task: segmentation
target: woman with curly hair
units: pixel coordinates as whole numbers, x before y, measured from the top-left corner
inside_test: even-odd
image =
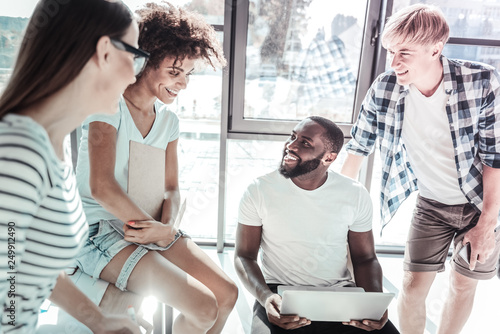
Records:
[[[177,146],[179,134],[179,119],[167,107],[187,85],[196,65],[201,62],[215,68],[225,66],[225,60],[214,30],[200,15],[182,10],[167,3],[160,5],[150,3],[138,12],[140,19],[139,47],[151,54],[147,65],[134,84],[127,88],[119,104],[119,112],[115,115],[93,115],[83,123],[77,175],[79,188],[90,227],[90,238],[78,259],[79,267],[93,277],[98,277],[116,285],[121,290],[128,290],[144,296],[153,295],[160,301],[173,306],[181,313],[174,322],[174,333],[220,333],[237,299],[238,291],[234,283],[186,234],[175,228],[173,223],[178,211],[180,199],[179,192]],[[134,202],[127,194],[129,146],[131,140],[166,150],[165,171],[165,192],[160,220],[156,220]]]

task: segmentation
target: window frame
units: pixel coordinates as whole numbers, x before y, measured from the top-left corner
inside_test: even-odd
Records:
[[[287,135],[297,122],[293,120],[269,120],[245,119],[244,114],[245,81],[246,53],[248,26],[249,0],[233,1],[233,27],[231,31],[234,35],[232,49],[232,57],[234,61],[230,63],[229,69],[231,82],[228,127],[228,138],[241,138],[241,134]],[[379,18],[385,8],[383,0],[368,0],[363,31],[363,36],[355,96],[353,103],[353,111],[350,123],[338,123],[345,135],[349,134],[353,123],[357,116],[357,112],[367,91],[375,73],[374,64],[378,56],[378,37],[381,22]],[[253,136],[247,136],[250,140]]]

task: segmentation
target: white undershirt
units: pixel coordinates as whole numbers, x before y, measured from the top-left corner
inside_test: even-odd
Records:
[[[262,227],[261,251],[262,261],[262,271],[267,284],[276,283],[290,285],[331,286],[349,284],[351,277],[347,269],[347,240],[349,231],[356,232],[366,232],[372,229],[372,204],[370,196],[366,189],[358,182],[329,170],[326,182],[315,190],[305,190],[297,186],[289,179],[285,179],[277,170],[255,180],[249,185],[240,202],[238,220],[241,224]]]
[[[449,205],[466,203],[467,199],[459,187],[454,150],[446,108],[448,97],[444,90],[443,81],[431,97],[424,96],[414,85],[410,85],[410,91],[405,100],[405,104],[402,137],[407,150],[409,160],[417,179],[421,196]]]

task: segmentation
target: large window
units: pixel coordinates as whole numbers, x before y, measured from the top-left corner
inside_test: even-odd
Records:
[[[356,104],[358,82],[371,81],[371,70],[375,49],[370,43],[375,34],[381,4],[377,1],[357,0],[346,2],[333,2],[329,0],[296,0],[290,1],[268,0],[237,1],[235,12],[234,31],[237,36],[234,40],[233,84],[229,128],[230,133],[255,133],[284,134],[289,132],[296,121],[311,115],[321,115],[348,126],[343,129],[348,130],[353,118],[353,109]],[[369,12],[376,13],[376,18],[366,17]],[[368,68],[362,66],[369,62]]]
[[[333,7],[333,11],[324,11],[328,0],[316,1],[309,0],[284,3],[276,1],[258,1],[249,1],[247,43],[246,47],[245,76],[244,119],[299,120],[312,114],[328,116],[339,122],[350,122],[351,118],[362,38],[367,0],[357,0],[347,5]]]

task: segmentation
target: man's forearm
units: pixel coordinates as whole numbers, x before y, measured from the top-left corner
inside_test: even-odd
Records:
[[[78,289],[67,275],[62,271],[58,278],[55,286],[49,299],[79,321],[87,326],[94,332],[95,332],[99,325],[103,323],[104,318],[98,306],[93,303],[85,294]]]
[[[483,205],[482,214],[491,219],[481,220],[485,222],[490,221],[491,223],[496,225],[500,208],[500,169],[490,167],[483,165]]]
[[[235,266],[238,276],[244,285],[251,294],[258,300],[261,305],[265,305],[265,303],[268,297],[274,293],[269,289],[266,283],[261,270],[257,262],[257,261],[249,259],[244,257],[236,256],[235,259]]]
[[[356,286],[364,288],[368,292],[383,292],[383,284],[382,282],[383,278],[381,266],[376,258],[362,262],[358,263],[353,263],[354,277],[355,278]]]
[[[364,159],[364,156],[360,155],[356,155],[349,153],[348,154],[346,160],[345,160],[341,170],[341,174],[342,174],[356,180],[358,179],[358,177],[361,165]]]

